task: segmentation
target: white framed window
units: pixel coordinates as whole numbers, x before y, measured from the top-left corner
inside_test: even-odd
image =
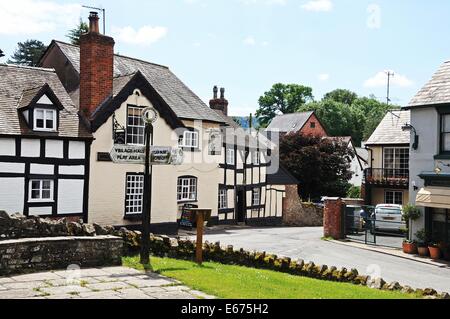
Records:
[[[183,136],[180,136],[179,142],[179,146],[181,147],[190,148],[199,148],[199,133],[196,131],[185,131],[183,134]]]
[[[37,180],[30,180],[29,185],[29,201],[32,202],[44,202],[53,201],[53,192],[54,184],[53,180],[41,180],[35,179]]]
[[[403,205],[403,192],[401,191],[386,191],[385,194],[385,204],[392,204],[399,205]]]
[[[145,124],[142,118],[142,108],[134,106],[128,106],[127,121],[126,139],[128,145],[145,145]]]
[[[127,175],[126,186],[126,191],[125,214],[127,215],[135,215],[142,214],[143,210],[144,183],[144,175],[133,175],[129,174],[131,175]]]
[[[224,209],[228,208],[228,191],[226,188],[222,188],[220,189],[219,190],[219,209]]]
[[[231,165],[235,165],[235,150],[231,148],[228,148],[226,152],[226,164]]]
[[[259,206],[261,203],[261,189],[257,188],[253,190],[252,195],[252,206]]]
[[[260,165],[260,152],[258,151],[254,151],[253,154],[253,164],[256,165]]]
[[[178,178],[177,191],[177,199],[179,202],[184,201],[196,201],[197,199],[197,179],[196,177],[186,176],[187,177],[182,177]]]
[[[34,111],[34,130],[41,131],[56,131],[57,121],[57,111],[53,109],[49,109],[37,108]]]

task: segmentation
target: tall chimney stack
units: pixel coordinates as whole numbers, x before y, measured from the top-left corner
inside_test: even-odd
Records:
[[[91,12],[89,18],[89,32],[81,36],[80,41],[80,111],[89,117],[96,108],[103,102],[112,95],[113,85],[114,53],[114,47],[115,43],[113,38],[103,35],[99,33],[99,18],[97,12]]]
[[[218,87],[214,85],[213,92],[213,99],[209,101],[210,107],[211,109],[220,111],[226,116],[228,116],[228,107],[229,103],[227,99],[225,99],[225,89],[223,88],[220,89],[220,98],[218,98]]]

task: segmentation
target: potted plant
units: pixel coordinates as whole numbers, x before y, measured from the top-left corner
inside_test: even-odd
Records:
[[[440,246],[441,252],[444,259],[444,260],[449,261],[450,261],[450,245],[446,243],[441,243]]]
[[[427,240],[427,235],[425,229],[422,229],[416,233],[416,238],[417,236],[418,242],[417,244],[419,256],[424,257],[428,257],[429,255],[429,250]]]
[[[404,206],[402,211],[403,217],[403,219],[406,223],[406,231],[407,235],[405,240],[403,243],[403,252],[407,254],[417,254],[418,250],[417,243],[411,239],[412,236],[411,231],[411,227],[410,222],[418,219],[421,217],[421,213],[420,209],[415,206],[409,204],[405,206]]]
[[[435,242],[430,242],[428,246],[429,251],[430,253],[431,259],[436,260],[440,259],[441,257],[441,250],[438,244],[434,243]]]

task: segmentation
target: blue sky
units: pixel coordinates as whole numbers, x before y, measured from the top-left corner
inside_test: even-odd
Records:
[[[313,87],[316,99],[320,99],[323,94],[336,88],[350,89],[361,95],[372,94],[385,101],[386,92],[384,70],[393,70],[395,74],[391,96],[394,103],[404,105],[431,76],[440,64],[450,57],[450,43],[448,39],[450,2],[443,0],[422,1],[417,0],[169,0],[85,1],[81,3],[74,0],[0,0],[0,48],[10,55],[17,42],[33,37],[47,43],[52,39],[66,40],[65,35],[81,16],[86,18],[89,11],[80,9],[80,4],[99,6],[105,5],[107,10],[107,33],[116,38],[116,51],[123,54],[166,65],[206,102],[211,98],[213,85],[226,87],[231,115],[246,115],[256,110],[258,98],[276,82],[304,84]]]

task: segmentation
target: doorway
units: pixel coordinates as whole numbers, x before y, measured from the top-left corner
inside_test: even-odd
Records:
[[[245,223],[246,203],[246,194],[245,189],[238,189],[237,192],[237,208],[236,206],[237,222],[240,223]]]

